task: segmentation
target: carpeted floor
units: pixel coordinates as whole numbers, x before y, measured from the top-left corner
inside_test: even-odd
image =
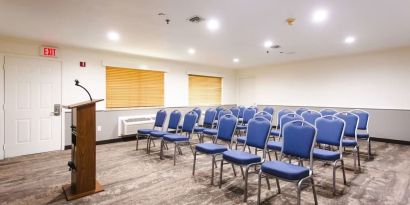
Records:
[[[183,148],[183,155],[178,156],[177,165],[173,166],[171,146],[164,160],[159,159],[158,142],[151,155],[147,155],[144,147],[135,151],[135,141],[130,141],[97,146],[97,173],[98,179],[103,185],[106,191],[69,202],[66,202],[61,186],[70,182],[70,173],[66,164],[70,157],[70,150],[44,153],[13,158],[0,161],[0,204],[126,204],[217,204],[241,204],[243,197],[243,183],[239,168],[236,169],[239,176],[234,177],[231,166],[224,166],[223,184],[220,190],[217,185],[210,185],[211,169],[211,158],[203,155],[198,157],[196,175],[192,177],[192,166],[193,156],[188,147]],[[366,156],[362,155],[362,173],[356,174],[352,171],[353,165],[352,155],[346,155],[346,173],[348,185],[343,186],[341,170],[337,169],[337,196],[332,196],[332,166],[326,166],[321,162],[315,162],[315,180],[319,204],[410,204],[410,146],[373,142],[373,149],[376,153],[373,160],[368,161]],[[272,190],[267,189],[266,181],[262,180],[262,198],[263,204],[296,204],[296,190],[294,185],[286,182],[281,182],[282,194],[277,194],[275,180],[271,180]],[[256,204],[257,184],[257,174],[251,174],[249,181],[249,193],[248,204]],[[302,204],[313,204],[313,197],[311,188],[305,188],[302,193]],[[219,162],[215,174],[219,177]],[[215,177],[215,184],[219,183],[219,178]],[[145,144],[143,139],[140,145]]]

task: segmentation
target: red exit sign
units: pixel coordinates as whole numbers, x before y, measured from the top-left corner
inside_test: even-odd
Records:
[[[40,54],[41,56],[50,57],[57,57],[58,49],[54,47],[48,47],[44,46],[40,48]]]

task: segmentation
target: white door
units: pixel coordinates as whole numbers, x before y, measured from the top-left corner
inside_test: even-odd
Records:
[[[239,78],[239,105],[242,105],[247,107],[251,106],[256,105],[255,92],[255,78],[253,77],[242,77],[244,78]]]
[[[6,56],[4,65],[5,73],[5,157],[10,157],[43,152],[61,149],[62,134],[61,129],[62,119],[61,114],[53,114],[55,104],[61,105],[61,62],[51,60],[35,58],[10,56]],[[58,111],[62,110],[59,107]]]

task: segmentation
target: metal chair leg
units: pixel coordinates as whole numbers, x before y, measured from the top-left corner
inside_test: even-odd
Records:
[[[139,138],[139,134],[137,134],[136,137],[136,150],[138,150],[138,144]]]
[[[333,195],[336,195],[336,172],[337,164],[336,166],[337,161],[336,160],[333,164]]]
[[[261,177],[262,173],[261,170],[258,174],[258,190],[257,201],[257,205],[261,204],[260,203],[261,191]]]
[[[371,158],[371,141],[369,136],[368,141],[368,160],[372,159]]]
[[[316,205],[318,204],[317,199],[316,191],[315,188],[313,176],[309,179],[311,179],[312,190],[313,192],[315,204]]]
[[[265,178],[267,183],[268,189],[269,191],[271,189],[270,182],[269,183],[269,178],[267,175]]]
[[[360,157],[360,153],[359,146],[357,146],[357,154],[358,166],[359,174],[361,172]]]
[[[235,168],[233,164],[231,164],[235,178],[237,176]]]
[[[212,155],[212,168],[211,181],[211,185],[215,184],[213,183],[214,181],[214,172],[215,166],[214,168],[215,164],[215,157],[216,156]]]
[[[245,172],[245,181],[244,196],[244,202],[248,201],[247,200],[248,184],[248,178],[249,168],[251,167],[247,166]]]
[[[193,161],[194,159],[193,164],[193,168],[192,175],[194,176],[195,175],[195,171],[196,159],[196,150],[194,153],[194,157]]]
[[[163,153],[164,141],[165,140],[161,139],[160,148],[160,158],[162,161],[163,157]]]
[[[177,143],[174,143],[174,167],[176,163],[176,158],[177,154],[176,156],[177,148]]]
[[[240,166],[241,172],[243,179],[245,179],[244,170],[243,172],[243,168],[244,167]]]
[[[344,161],[342,158],[341,162],[341,166],[343,175],[344,185],[348,184],[347,183],[346,181],[345,170],[344,165]]]
[[[297,205],[300,205],[301,203],[301,190],[302,180],[298,182],[296,186],[297,186]]]
[[[275,177],[278,191],[278,193],[281,193],[280,184],[279,185],[279,180],[280,179],[276,178]]]
[[[147,140],[147,153],[150,154],[151,140],[151,139],[148,135]]]
[[[221,161],[220,172],[219,187],[220,188],[221,188],[222,182],[222,178],[223,168],[223,164],[224,160],[222,159]]]

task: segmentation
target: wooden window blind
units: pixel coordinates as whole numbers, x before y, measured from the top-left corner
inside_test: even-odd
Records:
[[[106,108],[122,108],[137,107],[160,106],[164,106],[164,72],[158,71],[143,70],[135,69],[112,67],[106,67]]]
[[[192,106],[216,105],[221,105],[222,85],[222,78],[220,77],[203,76],[197,75],[189,75],[189,104]]]

